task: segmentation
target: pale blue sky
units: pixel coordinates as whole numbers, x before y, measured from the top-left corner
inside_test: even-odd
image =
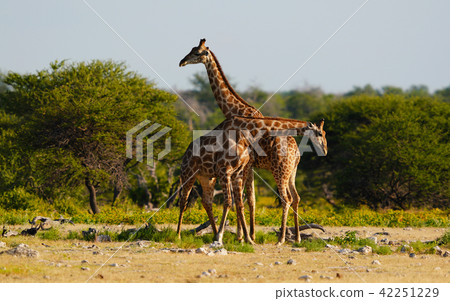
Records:
[[[148,62],[169,85],[177,89],[190,88],[189,80],[194,72],[206,72],[201,65],[179,68],[178,63],[202,37],[207,39],[207,44],[219,59],[225,72],[241,90],[255,83],[268,92],[277,90],[344,22],[366,0],[321,1],[126,1],[88,0],[89,4]],[[414,84],[426,84],[432,91],[450,85],[450,17],[450,1],[371,0],[284,86],[283,90],[302,87],[306,84],[323,87],[324,91],[338,93],[348,91],[354,86],[369,83],[378,88],[384,85],[393,85],[407,88]],[[95,59],[112,59],[125,62],[130,68],[155,81],[160,88],[168,89],[167,85],[95,15],[82,0],[64,1],[58,0],[24,1],[2,0],[0,6],[0,71],[30,72],[47,67],[50,61],[65,59],[76,61]]]

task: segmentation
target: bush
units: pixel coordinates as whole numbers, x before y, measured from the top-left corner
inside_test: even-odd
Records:
[[[326,113],[321,115],[325,117],[329,153],[325,160],[314,160],[328,165],[321,167],[329,171],[329,181],[335,185],[339,197],[344,198],[347,204],[358,206],[365,203],[372,208],[383,208],[406,209],[413,207],[424,207],[447,208],[450,204],[449,174],[450,162],[449,129],[450,123],[450,104],[437,101],[428,97],[408,98],[398,95],[380,97],[360,96],[334,103]]]
[[[0,207],[9,210],[15,209],[18,210],[33,210],[39,207],[44,202],[40,198],[33,194],[28,192],[22,187],[16,187],[11,190],[4,192],[0,195]]]

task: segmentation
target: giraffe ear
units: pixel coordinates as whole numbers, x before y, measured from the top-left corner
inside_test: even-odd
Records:
[[[206,40],[207,39],[201,39],[199,45],[199,47],[205,44]]]

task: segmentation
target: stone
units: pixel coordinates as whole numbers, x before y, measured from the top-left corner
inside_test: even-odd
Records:
[[[288,265],[296,265],[296,261],[293,259],[289,259],[287,262]]]
[[[217,273],[215,269],[208,269],[208,271],[211,275],[215,275]]]
[[[112,242],[112,240],[110,236],[108,235],[99,235],[97,236],[95,241],[98,242]]]
[[[93,255],[105,255],[100,251],[93,251]]]
[[[222,248],[213,252],[215,253],[213,254],[220,255],[228,255],[228,251],[224,248]]]
[[[47,280],[50,280],[50,276],[46,275],[44,275],[43,278]]]
[[[386,238],[384,238],[379,241],[382,243],[387,243],[390,241]]]
[[[411,231],[414,229],[411,227],[405,227],[407,228],[403,228],[403,230],[407,231]]]
[[[438,246],[434,246],[436,247],[433,247],[433,249],[436,255],[442,255],[443,253],[442,249]]]
[[[409,256],[411,258],[415,258],[416,256],[416,254],[414,253],[410,253]]]
[[[203,271],[205,272],[201,272],[203,273],[199,276],[204,277],[208,277],[212,275],[208,272],[207,271]]]
[[[265,277],[262,275],[257,275],[256,278],[259,279],[261,279]]]
[[[334,277],[321,275],[320,278],[323,279],[331,280],[335,278]]]
[[[442,269],[439,267],[435,267],[434,270],[437,271]]]
[[[450,255],[450,251],[445,251],[442,256],[445,257],[449,257]]]
[[[378,238],[374,236],[370,237],[368,237],[368,239],[374,241],[375,245],[377,242]]]
[[[259,262],[256,262],[255,265],[262,266],[263,266],[263,263]]]
[[[334,245],[328,244],[327,243],[325,247],[331,249],[337,249],[338,247]]]
[[[90,263],[86,260],[82,260],[81,263],[83,264],[87,264]]]
[[[0,254],[4,254],[3,253],[14,256],[29,257],[37,257],[39,256],[39,252],[30,248],[29,247],[28,245],[24,244],[19,244],[17,247],[10,249],[6,251],[1,252]]]
[[[306,282],[310,282],[312,278],[310,275],[302,275],[304,276],[300,276],[299,279],[300,280],[305,280]]]
[[[347,249],[343,248],[345,249],[341,249],[337,252],[343,255],[346,255],[351,253],[353,251],[349,249]]]
[[[199,248],[195,250],[195,253],[200,254],[207,254],[208,252],[203,248]]]
[[[215,242],[211,243],[209,247],[212,248],[219,248],[223,246],[223,244],[217,241],[213,241]]]
[[[300,252],[304,249],[300,248],[293,248],[292,247],[291,252]]]
[[[81,267],[81,270],[89,271],[91,269],[88,267]]]
[[[413,249],[408,245],[406,244],[402,246],[401,251],[403,253],[405,253]]]
[[[55,267],[61,267],[63,265],[61,263],[57,263],[56,262]]]
[[[217,277],[219,278],[228,278],[228,275],[226,274],[222,274]]]
[[[365,246],[357,250],[360,253],[366,255],[370,253],[372,253],[372,247],[368,246]]]
[[[282,265],[282,263],[278,261],[277,261],[273,264],[278,265]]]
[[[119,264],[115,263],[110,264],[111,267],[119,267]]]
[[[4,242],[0,242],[0,248],[5,248],[6,247],[6,243]]]
[[[373,263],[371,264],[376,265],[381,265],[381,262],[379,260],[375,260],[371,262]]]

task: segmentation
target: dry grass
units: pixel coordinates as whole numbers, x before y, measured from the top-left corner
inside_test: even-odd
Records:
[[[121,249],[99,272],[95,272],[123,243],[118,242],[106,243],[96,243],[101,249],[90,249],[82,248],[92,245],[92,242],[68,240],[53,241],[30,237],[11,237],[3,240],[10,247],[23,243],[40,252],[39,258],[19,258],[0,254],[0,282],[86,282],[91,275],[95,274],[90,282],[299,282],[298,277],[307,274],[313,277],[312,282],[449,282],[450,273],[449,264],[450,258],[433,255],[418,255],[411,259],[408,254],[400,253],[389,255],[338,255],[333,251],[328,249],[320,252],[292,252],[290,243],[278,248],[272,244],[256,245],[254,253],[244,253],[209,256],[201,254],[166,253],[159,250],[167,245],[154,242],[143,248],[135,247]],[[338,236],[348,230],[358,230],[361,236],[383,231],[390,232],[390,240],[433,240],[445,234],[445,229],[429,228],[408,230],[387,228],[360,228],[341,227],[339,228],[327,228],[327,233],[319,234],[323,237]],[[200,274],[209,269],[216,269],[217,276],[197,278]],[[290,258],[296,261],[295,265],[285,264]],[[382,265],[372,265],[373,260],[379,260]],[[320,279],[320,275],[333,277],[333,279]],[[92,251],[101,251],[104,255],[94,255]],[[113,263],[118,263],[118,267],[108,266]],[[340,274],[342,278],[336,278],[336,273]],[[277,260],[282,265],[274,265]],[[81,270],[82,266],[91,270]],[[82,265],[81,260],[89,261]],[[51,247],[42,246],[43,242]],[[220,279],[218,275],[227,275]]]

